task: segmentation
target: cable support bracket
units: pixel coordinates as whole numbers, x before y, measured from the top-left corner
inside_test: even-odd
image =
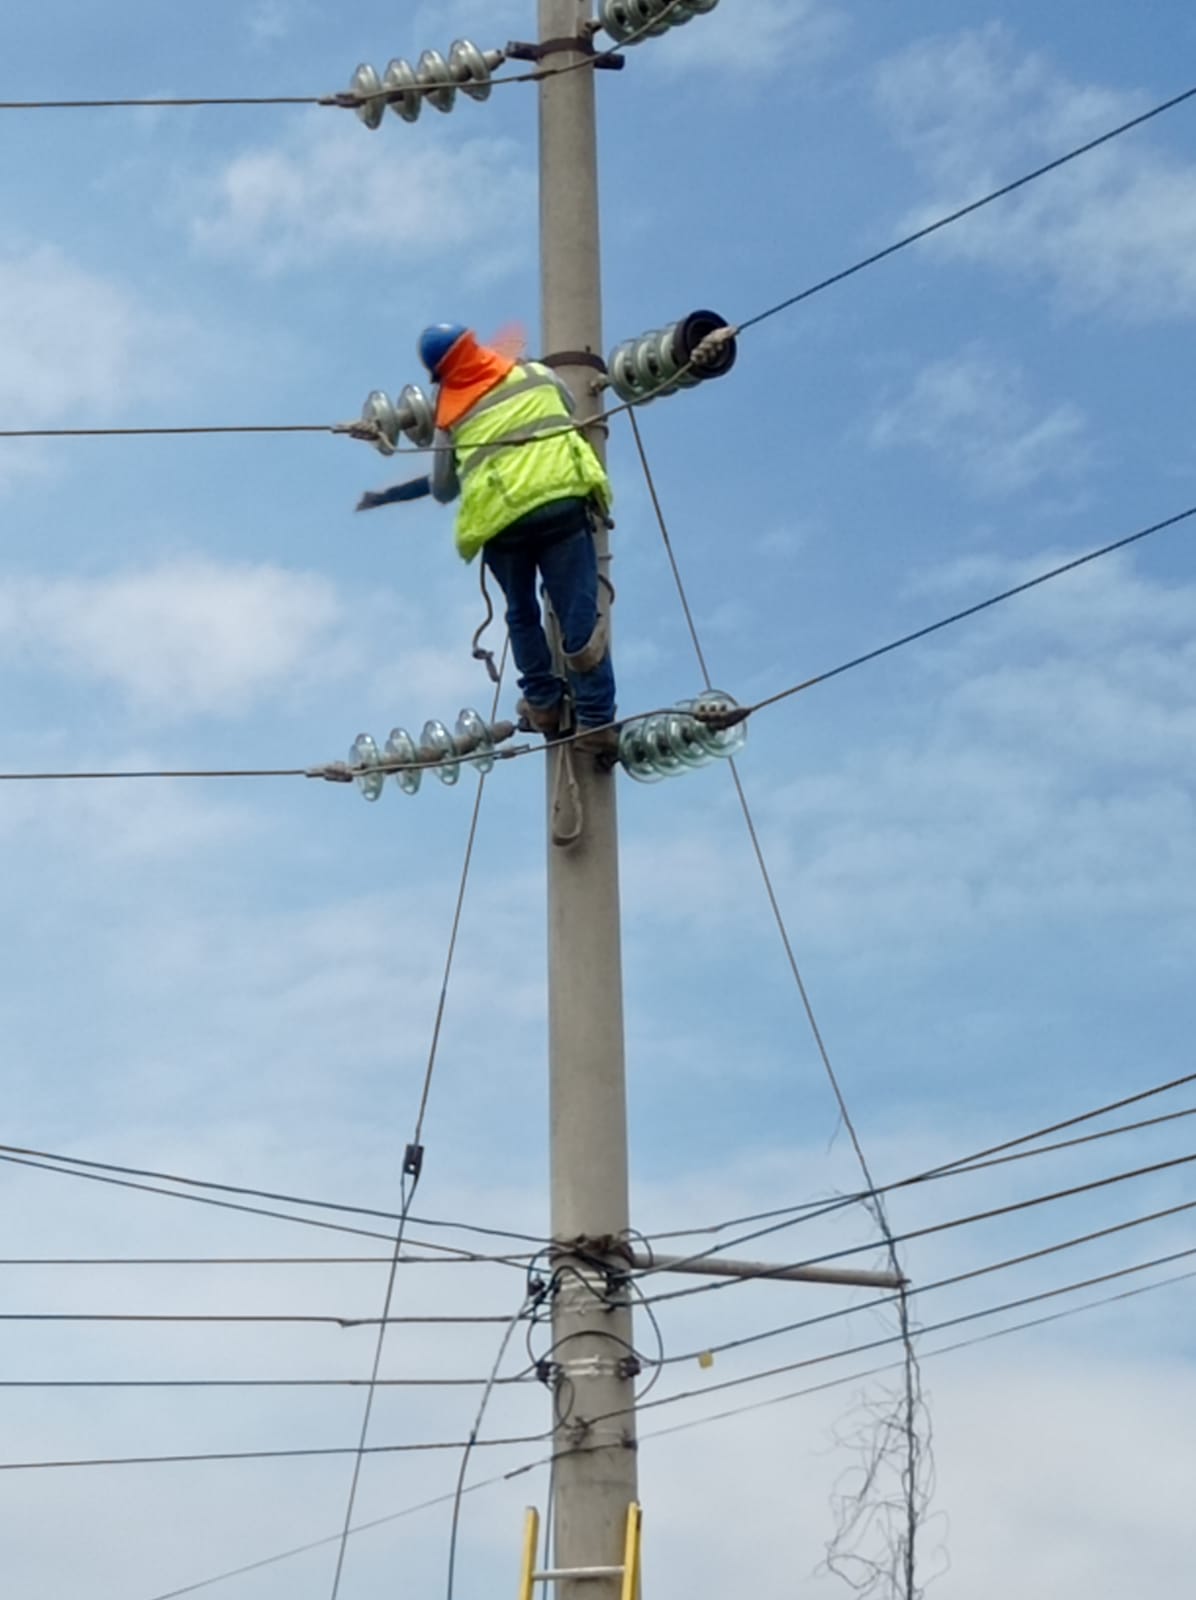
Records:
[[[589,1258],[590,1262],[598,1260],[607,1272],[621,1270],[613,1267],[610,1258],[614,1258],[630,1268],[634,1266],[633,1250],[630,1241],[622,1235],[609,1235],[593,1237],[580,1235],[568,1240],[554,1240],[547,1249],[550,1260],[577,1258]]]
[[[626,67],[625,56],[606,51],[600,53],[595,50],[592,33],[572,36],[558,37],[538,42],[514,41],[508,43],[504,51],[508,59],[524,61],[538,65],[550,56],[562,54],[574,54],[587,57],[595,69],[621,71]]]
[[[607,363],[603,357],[591,351],[566,351],[545,355],[540,358],[541,364],[552,368],[582,366],[590,368],[603,375],[607,374]]]

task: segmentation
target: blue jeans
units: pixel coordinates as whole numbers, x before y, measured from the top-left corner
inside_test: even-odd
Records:
[[[506,601],[506,619],[521,689],[530,705],[548,709],[562,699],[564,685],[555,673],[537,596],[537,576],[541,579],[560,625],[564,650],[569,654],[582,650],[592,635],[598,615],[598,565],[588,509],[584,500],[573,499],[554,502],[516,521],[484,546],[483,559],[502,588]],[[609,650],[603,662],[587,673],[568,673],[579,726],[600,726],[615,720],[615,681]]]

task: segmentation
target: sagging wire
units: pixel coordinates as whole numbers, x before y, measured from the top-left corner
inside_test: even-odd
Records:
[[[477,1443],[491,1396],[500,1379],[499,1374],[512,1338],[519,1323],[533,1315],[549,1291],[549,1285],[529,1274],[527,1292],[519,1308],[506,1327],[494,1364],[484,1390],[469,1438],[463,1451],[453,1498],[446,1589],[447,1600],[454,1600],[454,1592],[462,1501],[466,1490],[466,1477],[473,1450]],[[512,1382],[522,1381],[518,1376],[505,1381]]]
[[[899,1414],[886,1413],[875,1434],[875,1454],[864,1479],[866,1497],[877,1480],[894,1432],[900,1434],[902,1457],[900,1473],[903,1522],[892,1546],[904,1600],[918,1600],[916,1565],[917,1534],[930,1492],[930,1439],[913,1336],[910,1293],[884,1201],[877,1193],[875,1181],[802,975],[737,762],[731,758],[729,766],[743,818],[789,969],[844,1127],[847,1132],[870,1198],[863,1202],[880,1232],[892,1270],[901,1284],[895,1301],[904,1361],[903,1393]],[[629,416],[635,443],[671,571],[707,692],[714,687],[635,410]],[[836,1541],[828,1548],[828,1564],[834,1569],[840,1554],[855,1544],[862,1515],[870,1524],[875,1510],[864,1511],[865,1499],[856,1501],[848,1518],[841,1520]],[[876,1566],[874,1580],[859,1590],[867,1596],[878,1589],[882,1570]]]
[[[982,1334],[922,1353],[923,1362],[1067,1319],[1196,1280],[1196,1272],[1185,1272]],[[891,1364],[852,1373],[812,1386],[723,1411],[640,1433],[642,1445],[844,1386],[852,1385],[897,1369]],[[151,1600],[176,1600],[296,1558],[338,1542],[338,1533],[261,1558],[254,1562],[157,1595]],[[451,1491],[354,1527],[353,1534],[361,1534],[451,1503]],[[559,1458],[556,1454],[531,1461],[467,1487],[466,1496],[508,1483],[546,1466],[552,1473]]]
[[[379,1326],[369,1386],[362,1421],[358,1450],[353,1469],[331,1591],[331,1600],[338,1600],[379,1374],[407,1219],[423,1169],[424,1155],[423,1134],[471,870],[488,774],[479,777],[463,860],[421,1094],[412,1138],[404,1155],[402,1208],[386,1288],[382,1321]],[[490,721],[496,717],[509,650],[509,641],[504,647],[494,694]],[[493,1387],[492,1382],[485,1391],[486,1401]]]
[[[1196,517],[1196,505],[1070,560],[996,594],[797,683],[740,709],[734,714],[735,722],[746,720],[764,710],[901,649],[1080,568]],[[77,772],[0,771],[0,782],[204,779],[306,778],[344,783],[363,772],[342,762],[320,767],[276,769],[164,770]],[[541,742],[495,752],[496,760],[512,760],[543,753],[547,749],[574,742],[582,734],[576,732],[553,740],[550,746]],[[611,722],[587,733],[618,729],[630,722],[675,711],[676,707],[660,707]],[[473,760],[473,755],[446,759],[433,765],[464,764]],[[400,769],[383,763],[370,771],[386,773]]]

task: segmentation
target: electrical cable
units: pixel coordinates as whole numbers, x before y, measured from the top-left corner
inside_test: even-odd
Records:
[[[315,1314],[128,1313],[124,1312],[6,1312],[0,1312],[0,1323],[64,1323],[198,1325],[291,1325],[332,1326],[347,1330],[370,1327],[393,1326],[484,1326],[505,1324],[506,1316],[476,1314],[412,1315],[377,1317],[345,1317]]]
[[[1196,1272],[1185,1272],[1145,1285],[1014,1324],[928,1351],[919,1353],[923,1362],[948,1354],[975,1347],[1017,1333],[1037,1328],[1196,1279]],[[900,1370],[901,1363],[890,1363],[764,1400],[641,1434],[639,1442],[644,1443],[762,1410],[842,1386],[854,1384],[885,1373]]]
[[[360,1266],[389,1264],[390,1256],[248,1256],[158,1257],[38,1257],[0,1258],[0,1268],[28,1267],[33,1268],[71,1267],[76,1268],[204,1267],[321,1266]],[[520,1265],[516,1258],[505,1256],[470,1255],[463,1258],[404,1254],[401,1259],[402,1265],[453,1266],[472,1264]]]
[[[518,1325],[547,1293],[547,1285],[534,1292],[529,1287],[529,1291],[505,1331],[493,1366],[481,1399],[476,1417],[463,1453],[453,1499],[447,1572],[447,1600],[453,1600],[456,1563],[462,1503],[466,1488],[466,1478],[469,1462],[480,1432],[493,1390],[501,1380],[498,1375],[511,1340]]]
[[[985,1159],[967,1158],[880,1186],[880,1193],[891,1193],[901,1189],[951,1177],[966,1176],[999,1166],[1079,1147],[1116,1136],[1169,1124],[1196,1115],[1196,1106],[1057,1142],[1028,1150],[1014,1151]],[[735,1227],[791,1216],[796,1221],[810,1221],[857,1204],[867,1198],[864,1191],[851,1194],[800,1203],[697,1227],[654,1233],[649,1237],[657,1242],[719,1233]],[[1026,1135],[1027,1140],[1041,1135]]]
[[[0,101],[0,111],[229,107],[314,106],[354,109],[380,99],[387,101],[409,95],[428,96],[443,92],[443,83],[405,85],[401,91],[384,89],[371,93],[360,93],[350,90],[321,95],[285,96],[157,97]],[[630,34],[620,43],[594,52],[583,60],[563,67],[538,69],[532,72],[492,77],[489,82],[491,88],[516,84],[537,83],[583,70],[596,70],[600,65],[620,59],[630,47],[647,36],[679,8],[685,0],[671,0],[662,13]]]
[[[922,1354],[923,1361],[976,1346],[1195,1280],[1196,1272],[1187,1272],[966,1339]],[[850,1385],[900,1368],[900,1362],[842,1376],[817,1385],[639,1434],[641,1444],[765,1409],[834,1388]],[[186,1586],[151,1596],[149,1600],[184,1600],[184,1597],[287,1561],[337,1542],[339,1533],[289,1549]],[[451,1491],[353,1528],[353,1534],[360,1534],[450,1503],[454,1497]],[[545,1467],[552,1470],[558,1457],[549,1455],[467,1487],[465,1494],[475,1494]]]
[[[921,1227],[894,1236],[894,1243],[901,1244],[1017,1213],[1103,1189],[1125,1182],[1196,1163],[1195,1153],[1162,1161],[993,1208]],[[699,1285],[651,1296],[651,1304],[661,1304],[671,1300],[718,1292],[743,1283],[767,1281],[768,1273],[756,1278],[738,1279]],[[793,1266],[823,1265],[873,1251],[878,1247],[873,1242],[843,1248],[789,1264]],[[755,1238],[783,1230],[785,1223],[745,1237]],[[635,1275],[640,1280],[662,1268],[644,1268]],[[714,1252],[707,1252],[689,1260],[702,1260]],[[675,1271],[685,1263],[676,1263],[669,1269]]]
[[[1196,1209],[1196,1200],[1184,1202],[986,1265],[917,1286],[919,1299],[927,1294],[1020,1266]],[[900,1296],[888,1295],[760,1332],[731,1339],[682,1354],[664,1357],[662,1364],[667,1366],[695,1361],[704,1356],[715,1356],[826,1323],[898,1304]]]
[[[901,1284],[895,1300],[904,1353],[905,1373],[901,1427],[904,1449],[902,1476],[904,1526],[898,1549],[905,1600],[916,1600],[916,1544],[920,1513],[919,1499],[922,1446],[917,1430],[921,1399],[921,1386],[911,1328],[909,1292],[884,1200],[880,1195],[819,1024],[796,955],[737,762],[733,758],[728,763],[749,839],[790,972],[822,1065],[869,1194],[865,1204],[883,1240],[891,1268]],[[713,690],[713,684],[635,410],[628,413],[645,480],[706,690]]]
[[[392,1241],[392,1234],[220,1199],[205,1195],[177,1191],[105,1174],[58,1166],[0,1153],[0,1163],[49,1172],[55,1174],[231,1211],[359,1237]],[[480,1260],[495,1264],[492,1257],[476,1257],[470,1252],[425,1241],[411,1241],[421,1247],[444,1253],[446,1261],[467,1263]],[[518,1258],[513,1258],[508,1264],[522,1270]],[[467,1226],[456,1224],[438,1224],[450,1227]]]
[[[921,1327],[917,1331],[917,1338],[1057,1297],[1196,1256],[1195,1246],[1131,1266],[1023,1297]],[[903,1342],[902,1334],[897,1334],[845,1349],[834,1351],[709,1385],[703,1389],[686,1391],[648,1401],[643,1409],[654,1409],[724,1390],[741,1387],[789,1372],[823,1364]],[[595,1416],[593,1423],[611,1421],[627,1413],[626,1408]]]
[[[295,1459],[356,1454],[358,1446],[343,1447],[297,1448],[270,1451],[181,1453],[166,1455],[10,1462],[0,1462],[0,1472],[7,1472],[210,1462]],[[949,1318],[918,1329],[918,1338],[1106,1283],[1196,1256],[1196,1246],[1140,1263]],[[903,1335],[897,1334],[712,1384],[702,1389],[679,1392],[646,1402],[641,1409],[657,1409],[804,1369],[901,1343]],[[470,1442],[466,1441],[436,1441],[365,1447],[365,1455],[388,1455],[465,1450]],[[503,1448],[541,1442],[551,1436],[546,1433],[489,1440],[476,1439],[471,1448]],[[614,1420],[628,1414],[629,1408],[622,1408],[590,1418],[593,1424]]]
[[[423,1131],[436,1064],[450,985],[488,774],[479,776],[468,832],[421,1094],[414,1129],[404,1163],[402,1211],[395,1236],[394,1255],[390,1267],[361,1427],[358,1451],[355,1458],[331,1590],[331,1600],[338,1600],[380,1369],[408,1214],[421,1177],[424,1156]],[[504,643],[494,691],[490,722],[496,718],[509,651],[509,637]],[[489,1398],[493,1383],[486,1390],[485,1401]]]
[[[356,1445],[337,1447],[293,1448],[274,1450],[183,1453],[139,1456],[19,1461],[0,1461],[0,1473],[188,1464],[286,1460],[356,1456],[361,1447]],[[463,1451],[468,1441],[454,1440],[364,1446],[363,1454],[371,1456],[389,1456]],[[503,1448],[543,1442],[550,1435],[542,1433],[476,1441],[475,1448]]]
[[[365,1388],[371,1380],[364,1378],[316,1378],[310,1379],[94,1380],[18,1380],[0,1379],[0,1390],[208,1390]],[[488,1378],[398,1378],[373,1380],[377,1388],[475,1388],[487,1386]],[[501,1385],[526,1384],[532,1381],[528,1376],[515,1376],[496,1380]]]
[[[808,690],[821,685],[1117,551],[1196,517],[1196,505],[1059,565],[1028,580],[804,680],[739,710],[743,720]],[[204,779],[244,779],[324,776],[328,769],[294,768],[289,769],[159,770],[96,772],[39,772],[0,771],[0,782]],[[501,759],[512,760],[543,753],[547,747],[541,742],[498,753]],[[618,728],[652,715],[673,711],[676,707],[659,707],[652,711],[642,711],[606,726]],[[552,742],[552,748],[575,741],[581,734],[573,733]],[[527,1235],[502,1235],[526,1240]]]
[[[844,281],[1003,198],[1196,97],[1196,86],[1164,101],[879,250],[738,323],[735,331],[740,334]],[[232,434],[343,433],[349,430],[346,424],[299,424],[186,427],[17,429],[0,429],[0,438],[99,437],[160,435]],[[636,39],[632,36],[624,44],[571,65],[493,80],[496,84],[535,81],[593,67],[598,60],[618,57]],[[589,427],[644,404],[656,396],[651,394],[609,409],[587,423]],[[71,104],[79,106],[88,102],[7,102],[0,109],[34,109]],[[342,105],[363,104],[377,96],[327,96],[324,103]],[[396,454],[427,453],[437,447],[398,447]],[[231,100],[217,103],[250,103]]]
[[[20,1157],[60,1163],[63,1167],[77,1167],[124,1176],[149,1179],[181,1186],[274,1201],[351,1215],[368,1217],[397,1222],[402,1214],[379,1209],[335,1202],[107,1162],[103,1162],[0,1143],[0,1159]],[[547,1242],[541,1237],[510,1232],[492,1226],[411,1216],[405,1220],[418,1226],[473,1233],[485,1237],[511,1239],[540,1246]],[[421,1248],[429,1248],[450,1255],[471,1256],[457,1247],[425,1244]],[[443,996],[435,1034],[437,1044],[443,1015]],[[420,1111],[427,1109],[425,1097]]]
[[[1196,97],[1196,87],[1192,87],[1168,99],[923,227],[848,267],[783,300],[739,324],[739,332],[746,331],[799,304],[1028,185]]]

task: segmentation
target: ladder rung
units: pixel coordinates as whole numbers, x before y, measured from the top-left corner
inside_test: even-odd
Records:
[[[579,1579],[598,1579],[623,1576],[625,1572],[624,1566],[599,1566],[582,1568],[549,1570],[533,1573],[533,1582],[540,1583],[560,1580]]]

